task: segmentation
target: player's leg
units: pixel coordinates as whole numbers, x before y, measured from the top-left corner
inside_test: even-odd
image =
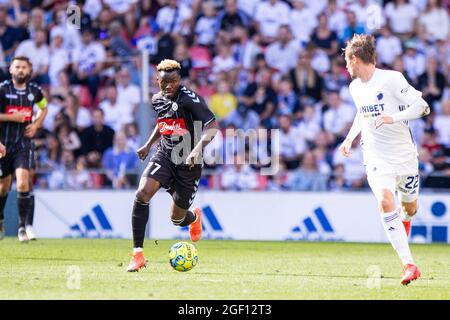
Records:
[[[407,235],[409,235],[411,226],[411,220],[413,216],[417,213],[417,201],[419,193],[419,176],[417,170],[418,165],[417,162],[413,162],[410,166],[409,172],[413,172],[413,174],[404,175],[399,177],[397,187],[401,204],[399,210],[401,213],[403,222]]]
[[[174,188],[172,193],[173,203],[171,213],[171,220],[174,225],[182,227],[189,226],[190,237],[193,242],[199,241],[202,233],[201,214],[201,209],[196,207],[192,210],[189,209],[193,202],[198,188],[199,180],[201,176],[201,166],[196,166],[192,169],[182,168],[177,169],[177,178],[174,184]]]
[[[401,260],[406,271],[411,266],[415,266],[409,246],[407,236],[399,214],[396,208],[395,200],[396,178],[392,175],[379,175],[368,177],[369,184],[376,197],[381,215],[381,221],[387,236],[391,244]],[[402,280],[402,284],[408,284],[403,282],[403,277]]]
[[[133,255],[131,260],[127,269],[128,272],[132,272],[139,271],[141,268],[146,267],[147,261],[143,254],[143,247],[146,227],[149,217],[149,202],[153,196],[160,188],[160,182],[152,178],[146,177],[145,172],[141,178],[134,202],[132,214],[133,251]]]
[[[0,178],[0,240],[4,239],[5,234],[4,223],[4,209],[6,205],[9,190],[10,190],[12,178],[12,174],[4,177]]]
[[[31,201],[29,185],[29,170],[25,168],[16,168],[16,173],[17,201],[19,218],[19,225],[18,236],[20,241],[24,242],[29,240],[25,228],[26,218],[30,210],[32,204]]]
[[[29,209],[29,211],[27,214],[25,224],[26,232],[29,239],[30,240],[36,240],[37,238],[34,232],[33,228],[35,205],[34,187],[34,181],[35,171],[36,170],[32,169],[29,172],[30,182],[29,180],[30,197],[31,201]]]
[[[126,271],[132,272],[137,271],[146,266],[146,261],[143,254],[143,246],[145,235],[145,230],[149,217],[149,201],[161,186],[170,186],[172,182],[173,171],[172,170],[172,163],[162,155],[157,153],[150,160],[141,178],[134,203],[132,217],[133,243],[133,257]]]
[[[416,215],[417,211],[417,200],[413,200],[412,202],[404,202],[402,199],[401,203],[401,207],[400,209],[403,225],[404,225],[407,236],[409,236],[411,227],[411,220],[414,215]]]

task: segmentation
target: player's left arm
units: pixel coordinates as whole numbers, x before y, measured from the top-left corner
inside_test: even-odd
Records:
[[[410,106],[403,110],[390,115],[383,114],[377,117],[375,123],[375,127],[378,128],[385,124],[389,124],[404,121],[414,120],[425,116],[430,113],[430,108],[427,102],[422,97],[422,93],[414,88],[409,84],[401,73],[398,73],[392,84],[392,88],[394,96],[405,105]]]
[[[35,120],[26,127],[25,132],[25,136],[29,138],[31,138],[35,136],[37,130],[42,127],[42,125],[48,112],[47,105],[48,104],[46,99],[44,95],[40,89],[38,89],[36,95],[36,104],[38,108],[38,111],[36,115]]]
[[[203,148],[207,146],[213,139],[218,132],[219,126],[212,111],[208,107],[203,98],[198,97],[187,104],[186,109],[190,111],[193,116],[194,120],[201,121],[202,127],[202,134],[200,139],[186,159],[186,164],[190,166],[191,168],[200,161]],[[193,128],[196,128],[195,123]],[[199,102],[195,101],[199,100]]]

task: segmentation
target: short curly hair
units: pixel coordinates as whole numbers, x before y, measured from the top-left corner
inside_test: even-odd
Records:
[[[369,64],[369,63],[376,64],[376,56],[375,39],[372,35],[362,34],[355,34],[352,39],[347,42],[345,49],[345,56],[348,57],[355,56],[362,60],[364,63]]]
[[[170,59],[163,59],[157,66],[157,70],[158,72],[163,71],[169,72],[172,71],[180,71],[181,69],[181,65],[177,61]]]

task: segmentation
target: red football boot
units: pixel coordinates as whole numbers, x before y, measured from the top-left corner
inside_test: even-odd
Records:
[[[148,262],[145,258],[143,254],[143,252],[138,252],[134,254],[133,254],[130,262],[127,269],[127,272],[136,272],[143,268],[147,266],[147,262]]]
[[[420,270],[419,269],[416,265],[412,264],[406,264],[404,267],[403,274],[401,280],[401,284],[404,285],[408,285],[410,282],[415,280],[419,278],[421,274]]]
[[[196,215],[196,220],[192,223],[189,226],[189,230],[191,241],[196,242],[200,240],[202,232],[201,213],[201,209],[199,208],[194,208],[194,210],[193,210]]]

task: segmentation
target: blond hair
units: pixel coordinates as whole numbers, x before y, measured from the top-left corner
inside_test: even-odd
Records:
[[[355,56],[360,59],[366,64],[370,63],[375,64],[376,60],[375,38],[371,35],[361,34],[355,34],[352,39],[348,41],[345,49],[345,53],[346,57]]]
[[[177,71],[181,70],[181,66],[177,61],[170,59],[163,59],[157,66],[157,71]]]

